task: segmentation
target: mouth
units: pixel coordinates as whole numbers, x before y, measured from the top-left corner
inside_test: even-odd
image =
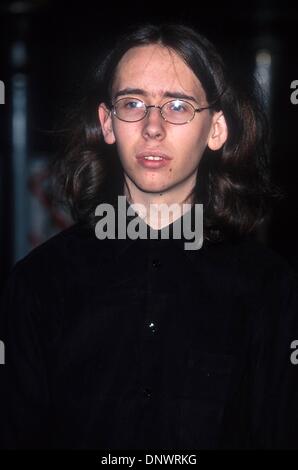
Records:
[[[157,169],[165,166],[169,164],[170,160],[172,160],[172,158],[165,154],[157,151],[147,151],[149,152],[144,152],[137,155],[136,158],[139,164],[144,167],[146,168]]]
[[[153,156],[149,155],[151,156],[144,156],[143,158],[146,160],[155,161],[159,161],[163,159],[163,157],[157,156]]]

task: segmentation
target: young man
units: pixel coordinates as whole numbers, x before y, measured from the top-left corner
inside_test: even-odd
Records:
[[[294,448],[296,444],[298,370],[291,358],[294,341],[298,339],[298,317],[297,285],[294,275],[280,257],[252,240],[249,235],[265,215],[270,189],[266,174],[262,112],[236,88],[228,77],[221,59],[208,41],[189,28],[179,25],[143,26],[122,38],[97,71],[75,118],[75,126],[64,156],[58,163],[58,176],[77,223],[35,250],[15,267],[4,294],[0,336],[5,344],[6,361],[1,370],[2,447],[12,448],[185,449],[254,448]],[[196,249],[185,249],[185,232],[177,237],[176,226],[190,215],[192,227],[198,228],[195,207],[203,203],[204,216],[203,245]],[[104,215],[101,207],[119,209],[119,196],[125,196],[126,202],[113,221],[106,219],[106,237],[97,215]],[[135,220],[146,236],[129,238],[122,230]],[[173,205],[181,209],[167,221],[161,208]],[[185,210],[184,203],[192,205],[190,211]]]

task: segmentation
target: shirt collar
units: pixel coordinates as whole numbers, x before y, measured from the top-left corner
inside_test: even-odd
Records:
[[[126,208],[125,220],[126,224],[126,238],[119,238],[117,231],[119,213],[118,212],[118,207],[115,208],[116,218],[116,243],[113,243],[113,252],[116,258],[119,258],[132,248],[141,238],[133,239],[128,237],[127,228],[130,222],[136,219],[146,234],[146,238],[141,242],[148,243],[152,243],[160,246],[165,243],[170,243],[176,250],[182,250],[185,254],[192,262],[196,262],[197,258],[206,250],[210,243],[207,239],[204,240],[200,249],[186,249],[185,244],[193,241],[195,237],[192,240],[185,237],[183,229],[183,218],[190,217],[191,225],[191,229],[194,234],[195,230],[195,208],[194,206],[186,213],[167,226],[159,230],[153,230],[133,209],[133,208],[126,199],[125,209]],[[181,236],[175,239],[174,234],[180,233],[175,228],[178,224],[181,228]],[[128,211],[129,207],[133,215],[128,215]]]

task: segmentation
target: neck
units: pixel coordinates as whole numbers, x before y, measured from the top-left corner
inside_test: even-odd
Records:
[[[189,205],[192,205],[194,200],[193,189],[175,194],[169,192],[161,193],[146,193],[135,188],[131,188],[125,182],[124,187],[124,194],[127,198],[129,204],[134,205],[134,209],[143,220],[151,227],[156,230],[160,229],[172,223],[189,210]]]

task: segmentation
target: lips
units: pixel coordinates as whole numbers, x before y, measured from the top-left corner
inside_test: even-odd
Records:
[[[169,163],[172,158],[165,154],[159,151],[153,151],[148,150],[148,151],[137,154],[136,158],[139,164],[145,168],[154,169],[158,169],[163,167],[169,164]]]
[[[147,150],[149,151],[142,152],[138,154],[137,154],[136,158],[139,159],[145,159],[151,157],[161,158],[167,160],[171,160],[172,158],[166,154],[160,151],[156,150]],[[151,160],[152,162],[152,159]]]

